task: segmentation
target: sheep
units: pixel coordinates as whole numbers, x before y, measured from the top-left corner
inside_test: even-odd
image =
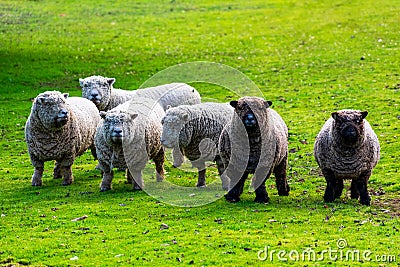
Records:
[[[115,78],[110,78],[99,76],[91,76],[84,79],[79,79],[80,86],[82,87],[82,97],[86,98],[96,104],[97,108],[101,111],[107,111],[129,100],[140,97],[150,98],[158,102],[166,112],[167,107],[170,106],[174,107],[180,105],[186,104],[187,105],[197,104],[201,102],[200,95],[196,89],[184,83],[173,83],[131,91],[113,88]]]
[[[59,178],[63,177],[63,185],[70,185],[74,180],[71,167],[76,157],[81,155],[90,147],[94,156],[96,156],[93,144],[96,127],[100,119],[99,113],[95,105],[86,99],[78,97],[71,97],[66,93],[63,94],[57,91],[47,91],[38,95],[34,100],[31,111],[26,123],[25,130],[25,137],[31,162],[35,169],[32,178],[32,186],[42,186],[42,177],[44,169],[44,162],[52,160],[56,161],[53,173],[54,178]]]
[[[95,144],[99,163],[98,167],[103,174],[100,191],[106,191],[111,189],[111,185],[114,174],[112,168],[117,168],[121,170],[127,169],[127,178],[129,183],[133,183],[133,189],[138,190],[143,189],[144,186],[142,176],[142,172],[146,165],[149,159],[154,160],[157,172],[156,176],[158,181],[164,180],[164,149],[161,144],[160,139],[162,126],[160,122],[165,113],[161,106],[152,99],[142,98],[138,98],[124,103],[106,112],[101,110],[100,115],[102,119],[97,128],[95,136]]]
[[[380,145],[377,137],[365,117],[368,115],[368,111],[350,110],[341,110],[332,113],[330,118],[326,122],[317,136],[314,146],[314,156],[326,180],[327,184],[324,196],[324,202],[332,202],[341,196],[344,186],[343,179],[351,179],[351,198],[356,199],[360,198],[360,204],[369,205],[371,200],[367,188],[367,183],[372,173],[372,169],[377,165],[380,157]]]
[[[163,126],[161,141],[162,145],[168,148],[174,148],[174,151],[181,151],[191,162],[194,167],[198,169],[198,178],[197,187],[202,187],[206,186],[206,170],[205,161],[215,161],[220,175],[224,172],[224,166],[218,152],[217,148],[219,136],[224,126],[229,120],[233,113],[233,108],[227,104],[215,103],[210,102],[193,105],[184,105],[168,109],[165,116],[161,122]],[[179,167],[183,160],[177,161],[176,153],[174,155],[174,167]],[[226,180],[222,180],[223,188],[227,188],[227,184]]]
[[[221,134],[219,141],[219,146],[220,154],[226,169],[223,175],[225,175],[230,179],[229,190],[225,197],[228,202],[238,202],[243,191],[244,183],[249,174],[254,174],[252,181],[256,196],[254,201],[261,203],[269,203],[268,193],[266,191],[265,182],[273,172],[275,176],[279,196],[288,196],[290,189],[286,177],[286,172],[288,152],[288,130],[286,124],[276,111],[270,108],[272,102],[256,97],[243,97],[238,100],[230,101],[235,110],[230,122],[226,125]]]

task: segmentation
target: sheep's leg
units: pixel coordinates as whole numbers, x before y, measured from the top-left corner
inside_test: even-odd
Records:
[[[206,185],[206,172],[205,161],[201,158],[199,158],[199,159],[191,161],[191,162],[193,166],[194,167],[198,169],[198,176],[197,187],[205,187]]]
[[[206,187],[206,169],[204,166],[204,168],[200,170],[199,168],[198,173],[198,181],[196,186],[199,187]]]
[[[73,165],[68,165],[70,166],[61,166],[61,172],[63,177],[63,181],[62,185],[67,186],[72,184],[74,179],[72,174],[72,170],[71,166]]]
[[[53,177],[54,179],[58,179],[62,178],[61,165],[58,161],[56,161],[54,166],[53,173]]]
[[[164,179],[164,172],[165,174],[164,165],[165,157],[164,153],[164,149],[161,149],[154,159],[156,170],[156,181],[158,182],[162,182]]]
[[[111,185],[113,178],[114,174],[113,170],[110,170],[110,172],[103,172],[103,176],[100,188],[101,193],[102,192],[106,191],[111,190]]]
[[[344,184],[343,179],[337,179],[334,191],[335,197],[335,199],[340,198],[341,195],[344,188]]]
[[[370,204],[371,199],[368,192],[367,188],[367,184],[370,176],[371,175],[371,171],[366,171],[362,173],[357,180],[356,183],[357,188],[360,194],[360,202],[361,204],[369,206]]]
[[[133,181],[133,190],[142,190],[144,187],[144,185],[142,177],[142,173],[141,171],[137,171],[133,173],[131,173],[134,178]]]
[[[322,171],[327,183],[327,185],[324,196],[324,201],[327,202],[333,202],[335,198],[335,192],[336,178],[332,170],[327,169],[323,169]]]
[[[173,152],[172,150],[173,156],[173,167],[177,168],[181,166],[182,165],[184,161],[184,157],[182,149],[180,147],[178,148],[173,148]]]
[[[351,199],[358,199],[360,195],[360,194],[357,188],[356,183],[356,179],[353,179],[351,182]]]
[[[267,204],[269,201],[268,192],[267,194],[265,183],[265,179],[264,182],[259,186],[255,190],[255,192],[256,196],[254,201],[260,203],[262,203]]]
[[[90,149],[92,154],[95,160],[99,159],[97,157],[97,155],[96,148],[94,144],[90,147]]]
[[[244,184],[247,178],[249,173],[248,172],[244,172],[242,176],[238,182],[233,186],[225,196],[225,198],[228,202],[235,203],[239,201],[240,201],[240,195],[242,194],[243,190]]]
[[[276,179],[276,186],[278,191],[278,195],[281,196],[288,196],[289,194],[290,188],[287,181],[286,171],[287,167],[287,154],[280,164],[275,167],[273,171]]]
[[[229,187],[229,177],[227,175],[223,175],[224,171],[225,171],[225,167],[220,156],[216,156],[215,160],[217,165],[218,172],[220,176],[222,184],[222,188],[227,191]]]
[[[44,167],[35,167],[34,173],[32,177],[32,186],[42,186],[42,178],[44,170]]]
[[[127,179],[126,183],[129,184],[133,184],[133,178],[128,168],[126,170],[126,179]]]

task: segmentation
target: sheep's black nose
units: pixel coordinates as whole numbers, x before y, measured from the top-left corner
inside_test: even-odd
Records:
[[[122,128],[118,127],[115,127],[113,130],[114,133],[118,134],[122,134],[123,131]]]
[[[91,95],[93,97],[97,97],[99,95],[98,92],[92,92]]]
[[[256,126],[257,122],[255,118],[254,114],[250,113],[246,115],[244,119],[244,122],[245,126]]]
[[[64,118],[68,117],[68,111],[66,109],[62,109],[62,111],[61,109],[58,115],[59,118]]]

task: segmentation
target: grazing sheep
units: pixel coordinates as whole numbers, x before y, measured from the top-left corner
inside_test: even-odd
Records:
[[[196,89],[184,83],[173,83],[131,91],[113,88],[115,78],[108,78],[100,76],[91,76],[84,79],[79,79],[80,86],[82,87],[82,97],[86,98],[96,104],[97,108],[101,111],[107,111],[129,100],[140,97],[150,98],[158,102],[165,111],[168,106],[174,107],[180,105],[189,105],[201,103],[200,95]]]
[[[106,112],[102,111],[99,113],[103,120],[98,125],[95,137],[95,144],[99,163],[98,168],[102,171],[103,177],[101,184],[101,191],[105,191],[110,190],[113,177],[113,168],[125,169],[129,168],[127,175],[128,182],[133,182],[133,189],[139,189],[143,188],[142,172],[150,158],[155,161],[157,175],[157,181],[162,181],[164,173],[163,162],[164,164],[164,149],[161,144],[160,139],[162,126],[160,122],[165,113],[160,105],[153,100],[144,98],[138,98],[134,100],[126,102]]]
[[[225,166],[226,172],[222,175],[227,175],[230,180],[229,192],[225,196],[226,200],[230,202],[238,202],[243,191],[244,183],[250,173],[254,174],[253,181],[256,197],[254,201],[262,203],[268,203],[269,199],[268,195],[266,191],[265,182],[273,172],[275,176],[279,196],[287,196],[289,193],[289,187],[286,178],[286,173],[288,150],[288,133],[287,126],[279,115],[269,107],[273,104],[261,98],[255,97],[244,97],[236,101],[231,101],[230,104],[236,109],[230,123],[226,125],[221,134],[219,142],[220,154]]]
[[[360,197],[360,203],[366,205],[370,205],[370,197],[367,190],[367,184],[373,169],[379,161],[380,153],[380,147],[378,139],[367,120],[364,120],[368,113],[367,111],[349,110],[341,110],[332,113],[332,117],[328,119],[317,136],[314,148],[314,156],[327,182],[324,198],[325,202],[332,202],[341,196],[344,187],[343,183],[343,179],[352,179],[351,184],[351,199],[357,199]]]
[[[163,129],[162,133],[161,142],[165,147],[174,148],[174,151],[180,151],[191,161],[192,165],[198,169],[198,178],[197,187],[202,187],[206,185],[205,175],[206,171],[205,161],[215,161],[217,165],[220,176],[224,171],[224,166],[218,153],[218,139],[223,128],[229,121],[233,114],[233,108],[227,104],[213,103],[202,103],[194,105],[184,105],[168,109],[165,116],[162,120]],[[174,154],[174,167],[179,167],[182,160],[177,164],[176,157]],[[223,180],[223,187],[227,189],[228,183]]]
[[[54,174],[54,178],[59,178],[63,177],[63,185],[69,185],[73,182],[73,178],[71,166],[73,164],[76,157],[82,154],[91,146],[93,155],[95,155],[93,144],[96,127],[100,120],[97,108],[94,104],[86,99],[78,97],[68,97],[68,94],[63,94],[56,91],[48,91],[38,95],[34,100],[30,115],[26,123],[25,132],[25,136],[31,161],[35,169],[32,179],[32,186],[41,186],[45,161],[55,160]]]

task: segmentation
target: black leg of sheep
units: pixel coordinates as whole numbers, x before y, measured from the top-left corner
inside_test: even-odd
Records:
[[[358,190],[357,187],[356,183],[356,179],[353,179],[351,182],[351,199],[358,199],[360,195]]]
[[[235,203],[240,201],[240,195],[242,194],[243,190],[244,184],[247,178],[249,173],[248,172],[244,172],[241,178],[235,185],[225,196],[225,198],[228,202]]]
[[[372,172],[370,171],[365,171],[367,172],[363,172],[359,177],[356,182],[356,186],[358,191],[360,195],[360,203],[364,205],[370,205],[371,198],[370,197],[367,188],[367,184]]]
[[[265,181],[259,186],[259,187],[255,189],[255,192],[256,196],[254,201],[259,203],[263,203],[265,204],[269,203],[269,199],[268,194],[266,190]]]
[[[329,203],[334,201],[335,199],[335,189],[337,181],[334,174],[332,170],[327,169],[323,169],[322,171],[327,183],[327,185],[324,196],[324,201]]]
[[[337,181],[336,179],[335,189],[334,187],[335,199],[341,198],[340,197],[344,188],[344,183],[343,179],[338,179]]]
[[[287,166],[287,154],[285,158],[285,159],[278,165],[274,168],[274,172],[273,170],[276,180],[276,186],[278,191],[278,195],[281,196],[288,196],[289,194],[290,188],[287,182],[286,172]]]

